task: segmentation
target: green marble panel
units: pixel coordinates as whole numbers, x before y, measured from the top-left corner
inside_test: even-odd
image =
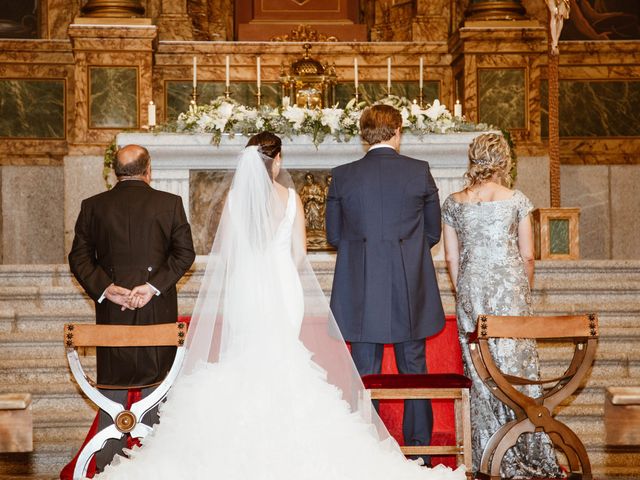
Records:
[[[589,81],[561,80],[559,86],[559,132],[561,137],[627,137],[640,136],[640,81]],[[548,139],[548,81],[541,81],[541,136]]]
[[[563,254],[568,255],[570,252],[570,234],[569,229],[570,224],[568,219],[549,219],[549,236],[550,254]]]
[[[526,93],[525,68],[511,68],[509,69],[478,69],[478,87],[479,121],[505,129],[526,129]]]
[[[89,128],[138,128],[138,69],[134,67],[89,67],[89,89],[90,93],[89,104]]]
[[[387,86],[385,82],[360,82],[359,87],[360,99],[369,103],[373,103],[387,95]],[[397,82],[392,84],[391,94],[394,95],[407,98],[411,100],[419,98],[419,84],[416,82]],[[335,93],[335,99],[338,103],[340,107],[344,107],[353,97],[355,92],[354,83],[337,83]],[[432,103],[434,99],[440,97],[440,81],[425,81],[423,89],[424,103]]]
[[[61,79],[57,80],[42,80],[2,79],[0,83],[0,137],[35,138],[44,138],[61,139],[65,138],[65,81]]]
[[[171,121],[175,120],[179,114],[187,110],[191,99],[192,89],[192,83],[187,81],[166,81],[167,109],[167,115],[166,120]],[[232,98],[242,104],[249,106],[255,106],[257,87],[255,83],[243,82],[245,83],[238,82],[231,84],[230,89]],[[203,81],[198,83],[198,104],[206,104],[218,97],[224,95],[225,86],[224,82]],[[279,83],[263,83],[261,86],[261,102],[263,105],[278,106],[281,102],[281,88]]]

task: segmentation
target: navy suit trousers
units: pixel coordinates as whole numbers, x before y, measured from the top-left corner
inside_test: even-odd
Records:
[[[431,400],[407,400],[404,402],[403,433],[406,446],[422,446],[430,444],[433,426],[433,416]],[[412,340],[394,344],[396,363],[399,373],[404,374],[427,374],[425,351],[425,339]],[[382,360],[384,344],[360,342],[351,342],[351,351],[354,362],[361,376],[381,373]],[[423,456],[425,463],[429,463],[431,459],[427,456]],[[374,402],[376,409],[378,405]]]

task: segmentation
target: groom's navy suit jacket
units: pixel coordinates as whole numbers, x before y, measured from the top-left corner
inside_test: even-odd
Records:
[[[440,207],[438,192],[427,162],[400,155],[392,147],[371,149],[362,159],[333,169],[326,210],[327,239],[338,251],[331,300],[331,307],[345,340],[358,342],[395,343],[426,338],[439,332],[444,327],[444,315],[430,250],[440,239],[441,230]]]

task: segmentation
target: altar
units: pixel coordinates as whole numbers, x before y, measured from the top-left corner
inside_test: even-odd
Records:
[[[197,254],[208,254],[216,221],[211,219],[215,211],[219,212],[225,189],[224,182],[228,185],[229,178],[223,174],[234,169],[238,154],[246,144],[247,137],[237,134],[232,136],[224,135],[218,145],[212,143],[212,134],[135,133],[120,133],[115,141],[119,147],[129,144],[140,144],[148,149],[152,159],[152,186],[181,196],[194,233]],[[463,188],[463,175],[467,167],[467,149],[473,138],[484,132],[463,132],[459,133],[415,135],[403,134],[400,152],[405,155],[429,162],[432,174],[438,186],[441,203],[451,193]],[[362,157],[366,151],[366,147],[357,136],[346,142],[340,142],[330,138],[316,146],[310,137],[302,135],[289,139],[283,137],[282,156],[284,165],[291,173],[298,190],[302,187],[301,181],[308,171],[325,181],[330,169],[336,166],[354,161]],[[436,258],[442,259],[442,247],[436,246],[433,253]],[[208,186],[202,183],[208,180]]]

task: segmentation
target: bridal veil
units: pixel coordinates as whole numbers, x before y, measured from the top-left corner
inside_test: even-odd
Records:
[[[329,308],[327,299],[320,286],[302,246],[294,240],[290,251],[286,252],[291,268],[297,267],[300,284],[293,286],[282,282],[279,273],[283,267],[283,254],[278,251],[280,227],[287,212],[287,203],[281,200],[267,170],[259,147],[249,146],[240,153],[236,169],[203,277],[186,342],[187,354],[182,373],[187,376],[202,367],[203,363],[236,362],[248,359],[255,364],[265,355],[283,355],[283,349],[291,348],[291,335],[295,335],[308,352],[312,360],[326,375],[326,381],[337,388],[354,413],[361,415],[364,421],[372,426],[372,431],[392,449],[398,449],[371,405],[346,345]],[[293,186],[290,175],[282,168],[276,181],[285,186]]]

